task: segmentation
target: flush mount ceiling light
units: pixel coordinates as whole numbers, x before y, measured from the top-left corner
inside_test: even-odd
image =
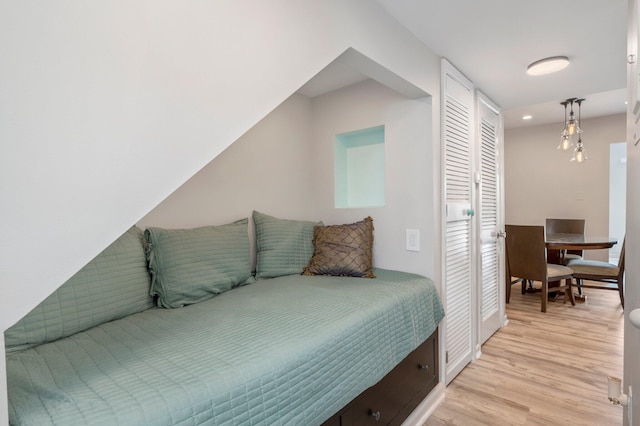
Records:
[[[535,76],[548,74],[559,71],[565,68],[569,65],[569,58],[566,56],[553,56],[555,57],[550,57],[539,60],[532,63],[527,67],[527,74]]]

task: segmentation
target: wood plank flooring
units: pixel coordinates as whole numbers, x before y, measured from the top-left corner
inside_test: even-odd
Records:
[[[607,375],[622,377],[623,351],[623,314],[617,292],[604,290],[586,289],[587,302],[574,305],[563,303],[561,298],[549,303],[546,315],[540,312],[540,293],[522,295],[518,285],[513,285],[511,303],[506,305],[509,324],[491,337],[482,347],[482,358],[467,366],[447,387],[445,400],[426,422],[424,426],[459,425],[581,425],[594,426],[622,425],[622,408],[610,405],[607,398]]]

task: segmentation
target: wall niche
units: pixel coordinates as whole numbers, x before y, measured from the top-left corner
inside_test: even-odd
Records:
[[[343,208],[381,207],[385,205],[385,193],[384,189],[385,175],[385,166],[384,125],[358,130],[336,135],[334,145],[335,189],[335,208]]]

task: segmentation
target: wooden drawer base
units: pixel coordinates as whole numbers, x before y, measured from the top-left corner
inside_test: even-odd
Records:
[[[375,385],[365,391],[323,424],[323,426],[394,425],[400,425],[438,383],[438,342],[436,330],[432,335]]]

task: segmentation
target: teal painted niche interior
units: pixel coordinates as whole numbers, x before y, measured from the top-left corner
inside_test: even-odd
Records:
[[[334,144],[335,178],[335,208],[356,208],[385,206],[384,186],[385,152],[384,146],[385,132],[384,125],[369,128],[336,135]]]

